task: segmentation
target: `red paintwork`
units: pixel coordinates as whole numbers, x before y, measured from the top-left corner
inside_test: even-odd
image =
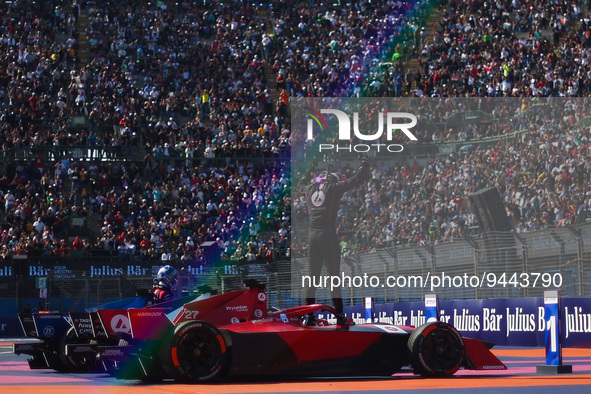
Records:
[[[360,355],[373,345],[382,343],[385,335],[410,335],[416,328],[411,326],[396,326],[385,324],[366,324],[344,327],[333,325],[326,326],[304,327],[298,318],[308,314],[323,311],[334,314],[334,309],[327,305],[317,304],[294,307],[275,312],[267,312],[267,301],[265,292],[257,287],[235,291],[187,303],[173,318],[156,308],[149,309],[127,310],[129,316],[134,338],[160,340],[175,326],[187,321],[201,320],[234,334],[240,334],[242,339],[248,341],[248,334],[267,333],[277,335],[301,363],[327,360],[350,359]],[[506,368],[480,341],[466,338],[465,342],[467,363],[466,368],[485,369],[502,369]],[[104,319],[120,311],[100,311],[107,330],[111,329]],[[176,354],[175,349],[171,349],[174,364]]]
[[[173,324],[177,325],[185,321],[199,320],[203,320],[215,325],[220,326],[256,319],[260,319],[267,316],[267,297],[265,292],[256,288],[252,288],[247,290],[239,290],[208,298],[191,302],[184,305],[182,309],[173,320]]]
[[[336,316],[336,311],[331,307],[327,305],[323,304],[311,304],[289,308],[278,311],[271,314],[277,316],[283,315],[289,318],[294,317],[298,317],[313,313],[320,311],[325,311],[330,313]]]
[[[307,361],[355,356],[360,354],[372,344],[380,342],[382,333],[378,332],[350,332],[347,330],[325,330],[319,329],[307,330],[305,329],[297,330],[285,331],[278,334],[290,347],[300,361]],[[311,342],[315,346],[310,346]]]
[[[162,338],[173,326],[169,319],[167,317],[163,309],[150,308],[152,309],[131,309],[127,310],[131,327],[131,331],[133,339],[140,339],[157,340]]]
[[[101,320],[106,333],[109,337],[114,338],[120,333],[131,334],[131,327],[128,321],[128,310],[124,309],[101,309],[97,311],[97,312]],[[121,318],[116,316],[121,315]]]
[[[355,329],[342,328],[338,326],[325,326],[305,327],[292,324],[287,324],[278,318],[270,317],[266,319],[237,324],[224,327],[228,331],[236,333],[264,332],[277,334],[289,347],[300,361],[306,361],[348,357],[359,355],[372,344],[380,342],[382,335],[386,333],[408,335],[405,331],[394,327],[398,332],[390,331],[376,325],[366,325],[356,326]]]

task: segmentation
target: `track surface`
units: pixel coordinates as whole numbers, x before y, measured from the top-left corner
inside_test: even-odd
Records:
[[[499,348],[492,351],[510,368],[505,371],[459,371],[454,377],[442,379],[425,379],[404,371],[395,375],[391,378],[361,378],[307,379],[287,382],[267,381],[256,381],[192,385],[178,384],[172,381],[149,385],[133,381],[118,380],[105,374],[81,374],[59,373],[52,370],[30,370],[26,361],[26,356],[17,356],[11,353],[11,343],[0,341],[0,393],[37,394],[60,394],[69,393],[100,394],[147,393],[179,394],[186,393],[301,393],[318,392],[364,393],[368,392],[381,393],[391,392],[402,393],[412,393],[418,390],[433,391],[440,393],[480,393],[519,392],[519,394],[563,391],[570,393],[591,393],[591,349],[565,349],[563,363],[573,365],[573,373],[562,375],[541,375],[536,373],[536,364],[544,364],[544,349]]]

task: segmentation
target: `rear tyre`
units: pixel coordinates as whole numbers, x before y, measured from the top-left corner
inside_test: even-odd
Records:
[[[176,327],[172,335],[165,344],[161,355],[162,365],[166,374],[178,381],[189,382],[205,382],[221,377],[224,373],[228,365],[229,359],[227,342],[219,329],[209,323],[201,321],[187,321]]]
[[[460,333],[451,325],[443,322],[426,323],[418,328],[410,335],[408,342],[408,346],[411,356],[411,361],[414,371],[425,377],[443,377],[453,375],[461,366],[465,358],[464,343]]]

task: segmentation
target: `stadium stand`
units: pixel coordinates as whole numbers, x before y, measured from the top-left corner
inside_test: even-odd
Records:
[[[3,257],[24,253],[62,256],[73,253],[139,254],[152,261],[162,259],[199,260],[201,243],[216,241],[227,259],[241,261],[273,259],[269,250],[286,255],[290,246],[291,175],[288,170],[290,139],[288,104],[290,97],[401,96],[408,88],[417,97],[490,97],[581,96],[589,94],[589,20],[583,18],[583,2],[442,2],[435,5],[426,1],[356,1],[346,6],[309,2],[273,2],[259,6],[241,2],[50,1],[38,2],[23,0],[1,4],[0,71],[0,138],[3,146],[0,185]],[[529,130],[522,142],[476,149],[465,154],[408,161],[394,166],[377,163],[366,191],[348,194],[339,225],[347,251],[393,244],[442,243],[462,237],[477,224],[466,203],[467,195],[481,187],[498,187],[518,232],[570,224],[589,207],[589,161],[587,133],[560,136],[544,130]],[[473,141],[506,135],[507,127],[453,129],[420,135],[422,141]],[[75,244],[73,220],[83,221],[88,229]],[[427,24],[435,6],[442,16],[437,30]],[[408,63],[415,58],[421,64],[419,73],[408,73]],[[550,154],[567,159],[538,164]],[[294,214],[303,214],[303,207],[295,203]],[[357,223],[355,234],[347,230]]]

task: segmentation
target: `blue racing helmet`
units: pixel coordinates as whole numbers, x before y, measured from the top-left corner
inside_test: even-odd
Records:
[[[319,174],[313,178],[313,182],[316,183],[335,183],[339,182],[347,180],[346,179],[346,177],[342,174],[338,172],[332,172],[324,171]]]
[[[162,284],[172,290],[174,290],[177,288],[179,280],[179,274],[177,270],[169,265],[164,265],[166,266],[161,267],[158,272],[156,278],[158,282],[162,282]]]

